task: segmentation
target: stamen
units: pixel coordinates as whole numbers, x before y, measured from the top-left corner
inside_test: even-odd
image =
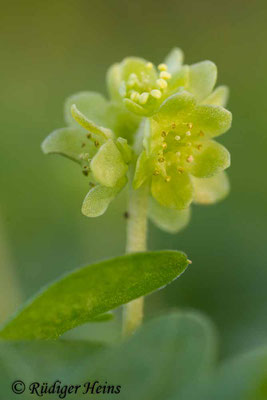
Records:
[[[84,144],[83,142],[81,146],[82,148],[86,146],[85,142]]]
[[[188,160],[186,161],[190,163],[193,162],[194,159],[192,155],[188,156],[186,160]]]
[[[162,64],[159,64],[157,68],[158,68],[159,71],[167,71],[168,68],[166,64],[164,63],[160,63]]]
[[[193,124],[192,123],[188,123],[187,125],[190,130],[193,128]]]
[[[156,83],[160,89],[163,89],[167,87],[168,85],[166,81],[167,80],[162,79],[158,79],[156,82]]]
[[[175,138],[176,141],[178,141],[182,138],[178,135],[176,135]]]
[[[203,145],[202,144],[198,144],[200,145],[197,145],[197,149],[200,150],[201,150],[201,149]]]
[[[161,164],[162,163],[165,161],[165,158],[163,157],[159,157],[158,160]]]
[[[161,90],[154,89],[150,92],[151,94],[151,96],[157,99],[160,99],[162,95],[163,94],[159,91]]]
[[[171,128],[174,129],[176,128],[176,124],[174,123],[172,123]]]
[[[162,149],[166,149],[167,147],[167,143],[165,142],[163,142],[161,146],[164,148]]]
[[[91,139],[92,135],[89,133],[85,136],[89,139]]]
[[[171,74],[169,72],[165,71],[161,71],[160,74],[160,78],[164,79],[168,79],[167,80],[171,78]]]
[[[146,65],[146,69],[147,67],[150,71],[153,67],[153,64],[151,62],[147,62]]]
[[[170,182],[171,178],[172,177],[168,176],[165,178],[165,182],[168,182],[166,183]]]
[[[167,135],[168,134],[164,131],[162,131],[161,135],[162,137],[166,137]]]
[[[179,158],[181,156],[181,152],[179,151],[177,151],[176,154]]]
[[[181,174],[185,171],[181,168],[178,168],[178,172]]]
[[[191,132],[189,131],[187,131],[186,134],[186,136],[191,136]]]
[[[97,147],[98,147],[100,143],[98,143],[100,142],[96,140],[94,143],[96,148]]]
[[[199,136],[203,137],[204,136],[204,132],[202,131],[200,131],[199,134]]]
[[[161,173],[157,170],[154,170],[153,175],[156,176],[160,174]]]
[[[139,103],[142,104],[146,104],[148,100],[149,96],[149,93],[148,92],[144,92],[140,95],[139,99]]]

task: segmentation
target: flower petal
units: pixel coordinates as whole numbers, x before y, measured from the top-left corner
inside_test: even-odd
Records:
[[[191,65],[190,67],[188,84],[186,88],[189,92],[196,96],[197,100],[200,101],[205,98],[211,93],[216,82],[217,76],[217,67],[213,62],[209,61],[204,61]]]
[[[226,86],[219,86],[206,98],[201,102],[204,104],[216,105],[220,106],[225,107],[227,103],[229,95],[229,88]]]
[[[109,187],[114,187],[117,183],[126,173],[129,167],[126,165],[120,152],[115,144],[111,138],[106,143],[102,145],[94,157],[91,162],[90,167],[95,178],[100,184]]]
[[[153,176],[152,180],[151,191],[154,198],[163,206],[173,209],[179,210],[184,209],[188,207],[192,201],[193,195],[193,187],[189,176],[185,171],[181,174],[173,169],[170,174],[171,179],[168,183],[161,175]]]
[[[168,72],[170,72],[172,74],[177,72],[181,67],[183,63],[184,58],[184,54],[182,50],[179,48],[173,48],[169,53],[165,59],[165,63],[168,67]]]
[[[86,118],[92,121],[97,125],[101,125],[102,126],[107,127],[105,116],[106,110],[108,106],[108,101],[101,94],[94,92],[86,91],[84,92],[80,92],[71,96],[66,100],[64,108],[65,112],[65,119],[67,124],[71,126],[78,126],[78,124],[73,118],[71,111],[71,107],[74,103],[83,115],[84,114]]]
[[[203,132],[209,138],[218,136],[224,133],[231,127],[232,119],[232,113],[220,106],[210,105],[201,105],[196,107],[191,117],[191,120],[195,128],[193,128]]]
[[[193,95],[185,91],[174,94],[167,98],[161,105],[157,113],[153,117],[157,122],[170,124],[170,121],[177,121],[177,119],[183,119],[186,115],[190,114],[195,106],[195,99]]]
[[[194,188],[194,202],[200,204],[210,204],[215,203],[225,198],[228,194],[230,189],[230,185],[229,180],[227,175],[224,171],[210,178],[196,178],[192,177],[192,180]]]
[[[191,213],[189,208],[182,210],[174,210],[160,205],[152,196],[149,201],[149,207],[148,214],[151,221],[159,228],[167,232],[172,233],[176,233],[185,227],[188,223],[190,219],[190,215]]]
[[[42,144],[42,149],[45,154],[55,153],[60,154],[80,163],[81,161],[80,155],[83,153],[88,153],[91,158],[96,152],[96,148],[92,140],[88,140],[86,136],[87,132],[81,128],[68,127],[64,128],[58,129],[53,132],[46,138]]]
[[[88,193],[84,200],[82,207],[82,212],[85,216],[92,217],[97,217],[103,214],[107,209],[110,203],[115,197],[122,189],[126,185],[127,181],[126,177],[123,177],[119,183],[116,186],[112,188],[99,185],[91,189]]]
[[[207,178],[212,176],[222,171],[230,166],[230,154],[226,148],[222,145],[214,141],[208,140],[201,143],[201,150],[195,149],[192,150],[193,160],[187,168],[187,171],[191,174],[196,177],[203,178]]]

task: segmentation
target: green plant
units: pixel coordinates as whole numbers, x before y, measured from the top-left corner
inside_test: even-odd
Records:
[[[230,153],[213,139],[227,131],[231,125],[231,113],[224,108],[228,97],[228,90],[224,85],[214,89],[217,76],[216,66],[210,60],[188,66],[183,64],[183,52],[175,48],[157,68],[151,62],[138,58],[127,58],[109,69],[107,79],[110,101],[95,92],[82,92],[70,97],[65,104],[65,118],[67,126],[51,133],[41,145],[45,154],[56,153],[67,157],[78,163],[90,187],[82,205],[82,213],[89,217],[97,217],[103,214],[119,192],[128,184],[129,200],[127,216],[127,236],[126,255],[85,267],[65,276],[46,288],[20,310],[2,329],[0,337],[7,340],[57,339],[65,332],[83,323],[107,321],[113,317],[112,310],[124,304],[123,332],[126,336],[133,333],[142,322],[144,296],[164,286],[182,274],[191,262],[184,253],[177,251],[146,252],[147,224],[148,217],[160,228],[173,234],[185,227],[190,218],[190,207],[192,203],[211,204],[223,199],[229,191],[229,181],[224,170],[230,166]],[[171,347],[172,333],[177,329],[180,336],[168,353],[169,361],[161,359],[160,353],[154,352],[155,361],[180,367],[183,359],[186,367],[183,373],[182,384],[174,384],[173,379],[166,383],[165,392],[170,398],[179,392],[179,398],[196,395],[189,394],[188,383],[192,378],[198,380],[211,368],[214,352],[214,335],[209,323],[202,317],[191,313],[173,315],[154,323],[155,332],[164,336]],[[135,357],[135,340],[148,343],[153,324],[149,328],[145,327],[129,345],[122,344],[122,353],[127,352],[130,359]],[[100,355],[101,375],[105,372],[111,376],[113,369],[103,367],[106,355]],[[147,389],[141,386],[140,393],[133,397],[148,398]],[[192,366],[192,351],[198,355],[197,364]],[[180,358],[177,363],[172,356],[173,349]],[[184,350],[179,346],[188,334]],[[138,376],[138,371],[133,368],[132,377]],[[115,364],[119,367],[121,362],[120,355]],[[201,390],[207,390],[205,385],[201,383]],[[153,362],[148,357],[150,367]],[[202,366],[200,375],[198,365]],[[151,376],[158,375],[154,371]]]

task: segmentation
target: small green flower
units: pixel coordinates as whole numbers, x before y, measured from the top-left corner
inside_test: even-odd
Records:
[[[82,211],[86,216],[97,216],[103,214],[111,201],[126,184],[128,167],[131,162],[135,169],[133,182],[134,190],[145,184],[150,185],[149,217],[159,227],[170,232],[175,232],[184,227],[190,219],[190,203],[210,204],[220,200],[226,196],[229,190],[229,182],[224,170],[230,166],[230,156],[228,150],[212,139],[227,131],[231,125],[231,113],[224,108],[228,97],[228,87],[221,86],[214,90],[217,77],[217,69],[214,63],[206,61],[191,65],[183,65],[183,52],[179,49],[173,49],[162,64],[156,67],[149,61],[139,58],[131,57],[111,66],[107,74],[107,83],[111,101],[96,93],[83,92],[68,98],[65,107],[65,117],[68,127],[53,132],[43,143],[44,153],[60,153],[72,159],[80,164],[83,172],[90,180],[92,187],[84,201]]]
[[[43,153],[56,153],[67,157],[80,164],[83,174],[88,178],[91,188],[84,201],[82,208],[82,212],[89,217],[95,217],[103,214],[112,200],[121,190],[127,182],[127,175],[128,165],[132,158],[132,151],[125,137],[118,136],[122,133],[131,141],[132,137],[138,126],[139,119],[132,114],[113,103],[108,101],[102,96],[96,93],[90,92],[82,92],[71,97],[66,101],[65,108],[65,117],[68,127],[59,129],[51,133],[45,140],[42,145]]]

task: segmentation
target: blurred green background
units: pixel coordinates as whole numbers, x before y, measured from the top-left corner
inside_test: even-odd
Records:
[[[182,233],[172,236],[150,225],[149,248],[154,249],[168,248],[184,250],[194,262],[187,272],[168,288],[149,297],[146,303],[146,314],[150,316],[175,308],[195,308],[204,312],[214,320],[219,332],[221,345],[221,356],[230,355],[266,342],[267,330],[266,310],[267,306],[266,230],[267,220],[266,154],[267,140],[266,86],[267,56],[267,10],[265,2],[244,0],[206,1],[171,0],[167,2],[112,0],[89,0],[15,1],[2,3],[0,16],[1,84],[0,107],[1,136],[0,145],[0,285],[1,321],[18,305],[42,286],[63,273],[83,264],[123,253],[125,242],[125,224],[123,213],[126,209],[126,194],[122,194],[103,217],[91,220],[81,215],[80,207],[88,188],[78,168],[66,159],[43,156],[39,144],[53,129],[63,126],[62,104],[67,96],[81,90],[93,90],[105,93],[105,73],[109,65],[128,55],[142,56],[158,64],[173,46],[179,46],[184,50],[187,64],[211,58],[219,67],[219,83],[230,85],[231,93],[229,108],[234,114],[233,128],[221,140],[232,153],[232,165],[229,171],[232,188],[230,196],[223,202],[215,206],[193,208],[193,217],[190,225]]]

